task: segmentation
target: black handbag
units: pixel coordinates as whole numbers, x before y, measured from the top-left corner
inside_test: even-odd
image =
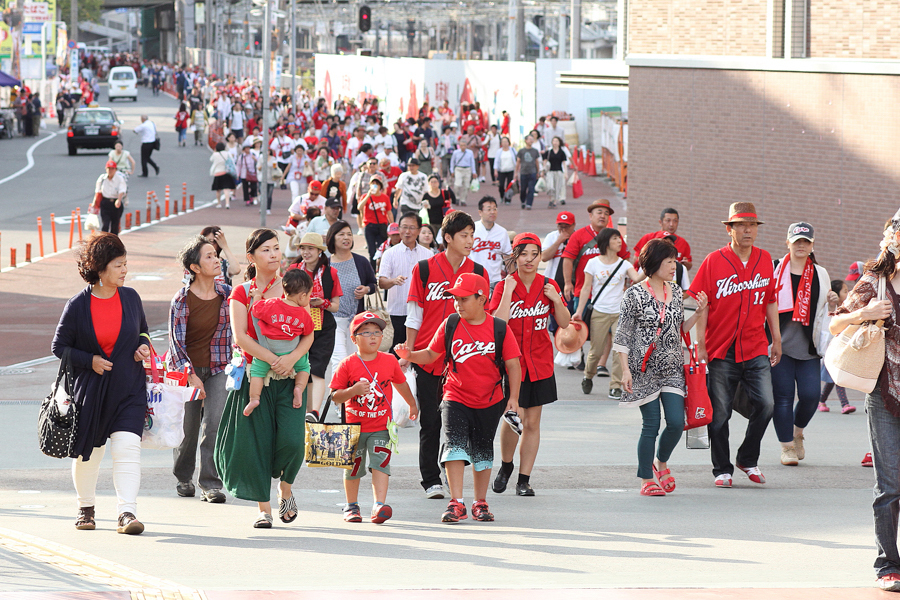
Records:
[[[585,304],[582,314],[582,319],[584,323],[590,324],[594,305],[602,294],[605,289],[621,266],[625,263],[624,259],[620,259],[616,266],[593,299]]]
[[[156,136],[153,147],[154,150],[158,151],[161,149],[161,145],[159,136]]]
[[[74,458],[74,448],[78,422],[79,408],[74,398],[74,384],[75,380],[74,371],[69,358],[70,351],[68,347],[64,352],[59,368],[56,381],[51,392],[43,401],[39,412],[38,423],[39,448],[44,454],[56,458]],[[68,406],[66,413],[62,414],[60,404]]]

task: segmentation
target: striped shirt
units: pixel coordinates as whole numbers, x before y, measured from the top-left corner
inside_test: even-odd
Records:
[[[176,294],[171,303],[169,322],[169,350],[168,365],[171,370],[181,371],[186,367],[189,373],[194,373],[195,369],[188,358],[185,341],[189,312],[186,298],[190,286],[184,286]],[[216,294],[223,297],[219,315],[219,322],[215,333],[210,342],[210,360],[211,376],[223,371],[232,357],[232,334],[230,326],[230,311],[228,298],[231,294],[232,287],[217,280],[214,282]]]
[[[383,277],[393,279],[402,275],[408,279],[401,285],[395,285],[388,290],[386,307],[390,315],[401,316],[407,315],[407,300],[413,268],[420,260],[427,260],[434,256],[432,251],[417,243],[412,249],[401,242],[387,249],[381,258],[380,268],[378,278]]]

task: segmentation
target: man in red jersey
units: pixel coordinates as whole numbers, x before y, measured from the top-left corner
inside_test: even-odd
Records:
[[[663,238],[667,236],[675,237],[673,243],[678,253],[676,259],[689,271],[692,267],[692,258],[690,246],[685,239],[676,234],[679,222],[679,215],[676,209],[672,208],[664,208],[660,217],[660,230],[656,232],[648,233],[641,238],[634,247],[634,256],[639,256],[641,250],[646,243],[652,239]]]
[[[770,368],[779,362],[781,355],[781,339],[772,259],[769,253],[754,246],[760,222],[753,203],[740,202],[731,204],[728,221],[723,221],[732,243],[706,256],[689,288],[692,295],[705,292],[709,300],[709,310],[697,321],[698,351],[701,361],[709,360],[708,371],[709,394],[713,404],[713,421],[708,427],[715,485],[722,488],[731,488],[734,466],[745,472],[753,483],[764,484],[765,479],[758,466],[761,442],[773,413],[774,403]],[[728,422],[731,416],[736,387],[740,381],[753,406],[744,440],[737,452],[736,465],[732,465],[730,458]],[[767,322],[772,336],[771,348],[764,328]]]
[[[407,346],[414,351],[425,349],[444,320],[454,311],[453,298],[447,291],[461,274],[473,272],[485,276],[484,268],[468,257],[473,246],[475,225],[471,216],[461,211],[452,211],[445,216],[441,228],[446,250],[429,259],[421,261],[413,267],[407,305]],[[417,394],[420,410],[420,436],[419,465],[422,485],[427,498],[444,499],[444,491],[441,480],[441,472],[438,462],[440,446],[441,414],[443,360],[437,360],[430,364],[414,365],[417,375]],[[400,364],[405,367],[409,362],[404,360]]]
[[[589,214],[590,224],[574,232],[570,237],[563,254],[563,270],[565,281],[564,294],[567,301],[579,296],[584,279],[584,268],[590,258],[598,254],[596,237],[602,229],[608,226],[610,218],[614,212],[607,199],[599,199],[590,204],[587,208]],[[618,256],[624,259],[629,259],[628,246],[624,242]],[[577,305],[572,307],[577,310]]]

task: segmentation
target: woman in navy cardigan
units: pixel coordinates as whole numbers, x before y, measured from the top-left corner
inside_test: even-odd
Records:
[[[118,501],[118,533],[141,534],[145,527],[136,519],[136,500],[140,484],[140,445],[146,411],[146,375],[141,362],[150,357],[149,345],[142,339],[148,331],[141,300],[134,290],[123,286],[127,272],[126,249],[117,235],[99,232],[81,245],[76,252],[79,274],[90,285],[66,303],[52,343],[52,353],[61,359],[67,349],[75,375],[75,401],[80,407],[74,453],[73,475],[79,506],[75,529],[95,529],[94,510],[96,486],[100,466],[108,439],[113,462],[113,478]]]

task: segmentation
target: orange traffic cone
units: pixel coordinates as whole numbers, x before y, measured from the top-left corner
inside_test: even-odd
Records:
[[[580,148],[576,147],[573,158],[574,160],[575,171],[582,171],[583,167],[581,157],[581,153]]]
[[[597,176],[596,165],[596,160],[593,151],[589,152],[589,156],[587,168],[587,176]]]

